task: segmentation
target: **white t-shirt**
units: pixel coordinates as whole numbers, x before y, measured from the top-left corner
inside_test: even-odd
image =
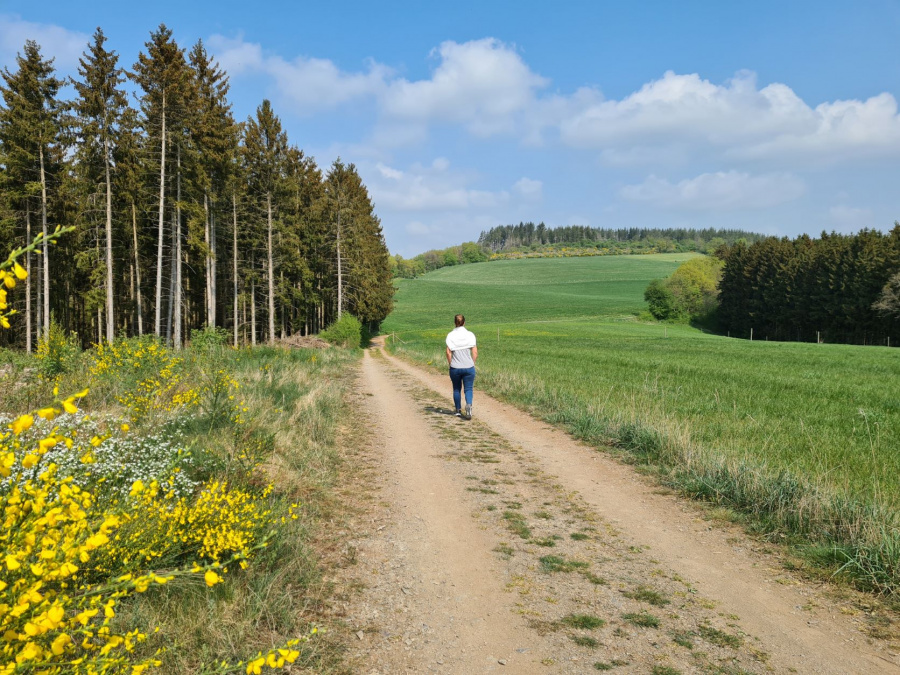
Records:
[[[476,346],[476,338],[474,334],[463,326],[459,326],[449,333],[446,339],[446,345],[452,352],[449,368],[473,368],[475,365],[471,352],[472,348]]]

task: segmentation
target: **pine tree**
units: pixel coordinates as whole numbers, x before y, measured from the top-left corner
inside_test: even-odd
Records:
[[[122,68],[118,68],[118,56],[115,52],[107,51],[104,46],[106,39],[101,29],[97,28],[87,52],[80,59],[78,73],[81,79],[72,81],[78,95],[73,106],[75,127],[78,141],[76,148],[77,163],[83,175],[91,182],[95,177],[95,173],[101,173],[105,189],[105,252],[106,328],[106,340],[112,342],[115,336],[115,324],[113,278],[114,261],[113,254],[113,191],[111,174],[114,154],[118,141],[120,119],[127,104],[125,93],[119,88],[125,78]]]
[[[145,44],[147,54],[141,52],[130,76],[144,91],[141,106],[145,131],[159,149],[159,188],[154,331],[157,336],[162,336],[162,303],[165,231],[166,177],[167,143],[174,127],[176,131],[185,118],[185,101],[188,91],[188,73],[183,51],[172,38],[172,31],[162,23]]]
[[[200,159],[199,174],[199,186],[203,191],[204,219],[206,314],[206,325],[216,326],[217,288],[217,266],[216,207],[229,182],[238,141],[238,131],[227,98],[229,87],[228,77],[207,53],[202,41],[198,41],[189,54],[189,61],[193,72],[196,104],[191,120],[191,137]]]
[[[17,69],[14,73],[5,67],[0,75],[5,83],[0,88],[4,103],[0,111],[0,139],[8,162],[7,169],[23,185],[39,180],[40,195],[41,228],[46,238],[42,249],[43,271],[42,295],[43,303],[39,330],[46,339],[49,335],[50,323],[50,271],[49,248],[46,242],[48,230],[48,185],[56,179],[56,159],[59,155],[60,118],[61,106],[57,96],[61,82],[54,74],[53,59],[46,60],[41,56],[39,44],[32,40],[27,40],[22,53],[16,56]],[[26,219],[30,218],[30,203],[26,194],[25,212]]]
[[[250,117],[245,124],[243,152],[248,181],[250,198],[260,200],[260,205],[265,213],[266,276],[268,288],[268,338],[271,343],[275,341],[275,283],[274,236],[276,199],[283,182],[283,166],[287,149],[287,138],[282,129],[280,120],[274,113],[267,99],[257,109],[256,118]]]

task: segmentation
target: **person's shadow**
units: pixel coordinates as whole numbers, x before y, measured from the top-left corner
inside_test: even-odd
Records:
[[[432,406],[425,406],[424,409],[426,412],[455,416],[455,410]]]

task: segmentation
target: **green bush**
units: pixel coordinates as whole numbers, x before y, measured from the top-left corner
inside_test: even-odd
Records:
[[[644,299],[648,303],[650,314],[656,319],[661,321],[668,320],[675,320],[680,318],[681,314],[680,310],[676,305],[675,297],[663,280],[652,280],[644,292]]]
[[[359,320],[355,317],[348,313],[344,313],[341,318],[319,334],[321,338],[332,344],[348,348],[360,347],[362,345],[363,333],[362,326]]]
[[[720,259],[710,256],[699,256],[680,265],[670,277],[664,280],[655,280],[650,283],[644,293],[644,298],[648,303],[650,312],[656,319],[673,321],[686,320],[702,323],[712,323],[718,306],[718,284],[722,274],[723,263]]]
[[[50,325],[49,333],[47,338],[41,337],[38,342],[37,354],[39,362],[39,371],[42,376],[52,378],[69,371],[80,353],[81,349],[77,336],[73,334],[67,334],[54,318]]]
[[[217,348],[223,347],[229,343],[231,335],[226,329],[219,327],[213,327],[205,326],[204,328],[191,331],[190,341],[193,348],[202,352],[207,352]]]

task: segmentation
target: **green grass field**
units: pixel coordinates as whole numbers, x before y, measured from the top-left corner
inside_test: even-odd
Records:
[[[476,386],[515,403],[598,445],[611,443],[666,468],[669,478],[690,494],[727,503],[752,512],[773,526],[795,532],[844,551],[883,545],[883,533],[896,529],[900,484],[900,352],[886,348],[738,340],[707,334],[687,326],[668,326],[637,320],[646,307],[641,294],[650,280],[669,275],[689,254],[505,261],[448,268],[399,284],[395,310],[382,329],[397,336],[394,348],[443,370],[443,339],[456,312],[462,312],[479,339],[479,377]]]

